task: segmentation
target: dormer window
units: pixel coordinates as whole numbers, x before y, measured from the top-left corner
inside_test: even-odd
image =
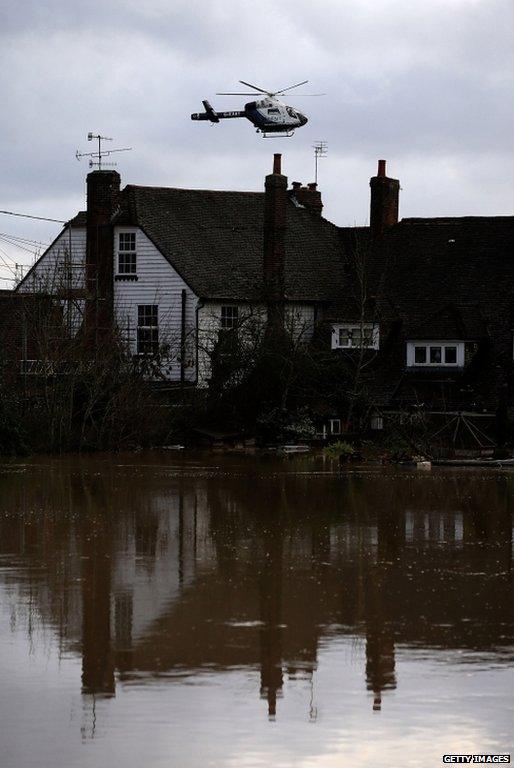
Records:
[[[464,367],[464,342],[456,341],[411,341],[407,343],[407,367]]]
[[[136,237],[136,232],[124,232],[119,233],[118,252],[118,275],[135,275],[137,271]]]
[[[361,324],[337,324],[332,327],[332,349],[349,349],[360,348],[379,349],[379,326],[369,323],[363,323]]]

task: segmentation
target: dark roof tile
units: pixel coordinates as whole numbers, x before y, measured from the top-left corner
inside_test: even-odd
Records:
[[[263,231],[264,193],[198,190],[134,186],[128,185],[123,192],[125,219],[141,227],[183,278],[198,295],[204,298],[250,299],[262,296]],[[295,205],[289,200],[287,210],[285,281],[286,297],[291,300],[326,301],[340,297],[344,281],[341,238],[338,228],[323,218]]]

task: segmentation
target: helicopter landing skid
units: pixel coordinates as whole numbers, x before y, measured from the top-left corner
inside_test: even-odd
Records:
[[[288,138],[293,136],[294,134],[294,130],[290,130],[292,131],[277,132],[267,133],[264,131],[260,131],[262,136],[262,138]]]

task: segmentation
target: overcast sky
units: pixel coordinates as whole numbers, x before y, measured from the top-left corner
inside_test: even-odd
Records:
[[[514,1],[510,0],[308,0],[83,0],[76,4],[63,0],[3,0],[0,9],[0,49],[1,141],[0,208],[65,220],[84,205],[87,162],[74,159],[76,149],[92,150],[86,139],[88,130],[115,137],[114,146],[135,148],[117,159],[123,183],[219,189],[261,190],[275,151],[283,152],[283,169],[290,180],[312,181],[314,172],[312,143],[320,138],[328,141],[328,157],[321,161],[319,177],[327,218],[342,226],[368,223],[369,177],[375,173],[378,158],[387,158],[389,174],[401,179],[401,216],[514,214]],[[216,91],[237,90],[239,78],[273,90],[309,78],[305,91],[327,93],[325,97],[300,99],[292,92],[286,100],[306,113],[310,121],[290,139],[262,139],[247,120],[228,121],[215,126],[189,120],[205,97],[220,109],[239,109],[247,98],[216,97]],[[0,215],[0,232],[49,241],[60,227]],[[31,263],[31,255],[0,242],[0,259]],[[13,277],[9,269],[2,264],[1,277]]]

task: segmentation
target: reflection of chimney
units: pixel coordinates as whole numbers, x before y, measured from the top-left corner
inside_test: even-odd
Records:
[[[115,692],[114,671],[111,637],[111,580],[110,535],[107,522],[102,518],[93,521],[88,515],[83,521],[82,542],[82,595],[83,599],[82,664],[82,689],[84,693],[112,696]]]
[[[260,690],[261,698],[267,699],[268,705],[268,718],[273,721],[276,716],[276,701],[282,694],[282,639],[281,635],[282,611],[282,533],[279,529],[268,534],[264,541],[267,550],[265,563],[262,567],[259,586],[260,596],[260,610],[262,625],[260,632],[261,660],[261,686]]]
[[[371,195],[370,214],[370,226],[373,237],[377,238],[381,237],[388,228],[398,223],[399,203],[399,181],[386,176],[386,160],[379,160],[377,176],[370,178]]]
[[[132,591],[127,591],[116,594],[114,602],[114,620],[115,642],[116,655],[115,653],[116,666],[121,673],[131,669],[133,662],[133,640],[132,636],[133,622],[133,595]]]
[[[323,205],[320,192],[318,191],[316,183],[309,183],[306,188],[299,182],[292,182],[292,190],[289,191],[290,196],[295,198],[298,203],[311,212],[321,216]]]
[[[87,234],[86,257],[86,286],[88,297],[85,316],[86,332],[90,340],[97,340],[99,335],[108,332],[112,329],[114,309],[113,304],[113,233],[112,218],[118,204],[120,188],[120,175],[115,171],[98,170],[87,174]]]
[[[287,179],[281,172],[281,154],[274,154],[273,173],[267,176],[265,181],[264,222],[264,239],[263,272],[265,295],[268,306],[269,319],[279,321],[283,312],[285,247],[287,192]]]
[[[381,711],[382,691],[396,688],[395,663],[395,650],[394,635],[391,624],[389,597],[392,591],[389,577],[390,566],[386,561],[372,568],[368,576],[366,594],[366,688],[374,693],[373,711]]]

